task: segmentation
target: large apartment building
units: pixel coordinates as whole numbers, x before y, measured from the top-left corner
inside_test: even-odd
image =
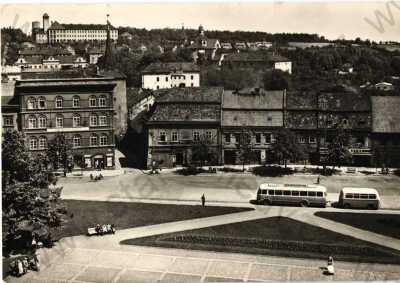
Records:
[[[21,124],[20,129],[25,134],[27,146],[31,152],[46,151],[48,142],[58,134],[63,134],[72,145],[73,151],[71,158],[71,164],[77,165],[84,164],[85,168],[114,168],[114,118],[113,91],[116,85],[112,82],[97,81],[96,79],[61,79],[27,80],[16,82],[16,95],[19,100],[20,107],[19,111]]]

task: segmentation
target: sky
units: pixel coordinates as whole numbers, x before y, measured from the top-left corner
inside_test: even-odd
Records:
[[[206,30],[232,30],[263,31],[273,33],[281,32],[296,33],[317,33],[329,39],[336,39],[340,38],[353,39],[357,37],[379,41],[400,41],[400,0],[393,0],[374,2],[347,2],[343,1],[309,2],[295,0],[290,2],[281,1],[271,2],[253,2],[249,3],[239,2],[182,2],[154,2],[142,2],[97,4],[89,3],[83,4],[69,3],[65,1],[61,4],[3,4],[0,8],[0,23],[1,27],[12,26],[30,32],[32,21],[41,21],[43,13],[48,13],[51,21],[57,21],[61,23],[106,23],[106,14],[110,14],[110,22],[115,26],[130,26],[140,28],[181,28],[182,24],[189,28],[197,28],[201,23]],[[381,15],[379,21],[376,15]]]

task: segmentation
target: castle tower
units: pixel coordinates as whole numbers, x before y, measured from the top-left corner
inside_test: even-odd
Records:
[[[49,17],[47,13],[46,12],[43,16],[43,29],[45,33],[46,33],[48,29],[50,26]]]

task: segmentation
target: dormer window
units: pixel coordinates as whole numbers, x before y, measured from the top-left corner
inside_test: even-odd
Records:
[[[206,40],[202,40],[202,42],[201,43],[203,47],[206,47],[207,45],[207,41]]]

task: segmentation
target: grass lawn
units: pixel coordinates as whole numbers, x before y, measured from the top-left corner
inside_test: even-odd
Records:
[[[214,216],[231,213],[252,210],[249,208],[223,207],[211,206],[176,205],[164,204],[138,203],[116,202],[81,201],[76,200],[63,200],[62,203],[66,206],[68,211],[67,222],[61,231],[55,231],[54,235],[56,239],[69,236],[74,236],[88,233],[86,228],[92,227],[98,223],[100,224],[113,223],[117,230],[122,229],[163,223],[205,217]]]
[[[316,212],[315,215],[317,216],[352,226],[361,229],[367,230],[375,233],[400,239],[400,215],[378,214],[347,213],[325,212]]]
[[[123,241],[122,244],[153,246],[181,248],[245,253],[308,258],[325,258],[330,255],[337,259],[361,262],[371,262],[400,263],[400,253],[380,246],[337,233],[284,217],[273,217],[263,219],[186,231]]]

